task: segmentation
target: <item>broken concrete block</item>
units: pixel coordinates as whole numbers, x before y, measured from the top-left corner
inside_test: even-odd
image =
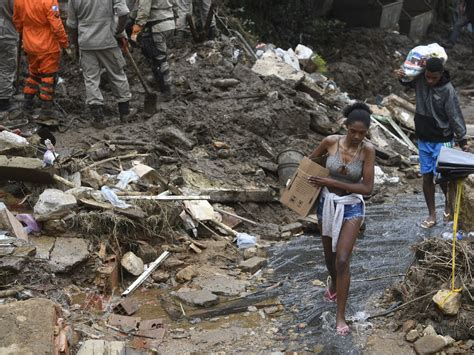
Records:
[[[56,239],[55,244],[50,256],[50,263],[51,271],[57,273],[62,273],[67,272],[79,264],[85,261],[89,258],[90,254],[88,249],[89,243],[86,239],[76,238],[67,238],[61,237]]]
[[[421,355],[426,354],[432,354],[436,353],[446,346],[447,343],[443,336],[437,335],[426,335],[416,341],[414,345],[417,353]]]
[[[207,290],[194,290],[192,291],[179,291],[175,293],[176,297],[187,304],[192,306],[205,307],[209,307],[214,305],[218,303],[218,297],[214,294]]]
[[[34,211],[35,217],[37,221],[43,221],[60,218],[68,214],[72,208],[74,208],[77,204],[76,198],[72,195],[61,191],[56,189],[46,189],[39,197],[38,201],[34,207]]]
[[[132,252],[128,252],[122,257],[121,264],[128,272],[135,276],[138,276],[142,274],[144,270],[144,265],[143,261]]]
[[[266,259],[261,257],[256,256],[249,259],[242,261],[239,266],[240,267],[242,271],[251,273],[253,274],[254,273],[266,265],[267,261]]]
[[[46,236],[41,236],[37,237],[32,237],[31,241],[36,247],[36,256],[34,256],[38,259],[44,259],[48,260],[50,256],[50,252],[51,252],[54,246],[55,240],[55,238]]]
[[[209,277],[200,277],[195,279],[193,283],[198,285],[203,289],[207,290],[217,295],[230,296],[237,296],[244,292],[249,283],[245,281],[238,280],[234,278],[226,276],[220,275],[216,275]]]
[[[76,355],[120,355],[129,353],[126,347],[125,342],[116,341],[94,340],[86,340],[78,351]],[[138,355],[142,352],[137,352]]]
[[[38,298],[6,304],[7,305],[0,305],[0,315],[2,332],[0,346],[0,354],[57,354],[54,341],[55,335],[55,327],[58,316],[57,311],[57,305],[48,299]]]
[[[198,273],[194,267],[190,265],[184,268],[177,272],[176,277],[176,281],[183,283],[191,280],[198,275]]]
[[[34,158],[28,158],[13,156],[8,156],[0,155],[0,181],[26,181],[38,183],[49,183],[53,182],[53,170],[48,168],[42,169],[42,160]]]
[[[10,232],[11,236],[22,239],[28,242],[28,235],[21,224],[7,208],[4,203],[0,202],[0,230],[2,230]]]

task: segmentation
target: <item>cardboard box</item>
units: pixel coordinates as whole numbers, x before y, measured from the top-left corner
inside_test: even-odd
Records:
[[[300,215],[300,216],[305,217],[310,213],[320,192],[321,188],[313,185],[309,183],[308,178],[311,176],[329,177],[329,170],[319,165],[308,158],[306,156],[301,162],[295,174],[284,190],[281,196],[280,202]]]

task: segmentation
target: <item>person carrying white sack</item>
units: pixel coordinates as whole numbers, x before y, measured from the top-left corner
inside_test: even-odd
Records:
[[[336,323],[336,333],[345,337],[350,331],[345,319],[345,310],[349,291],[350,279],[350,259],[352,251],[365,215],[365,207],[363,195],[368,195],[372,192],[374,184],[375,149],[371,143],[364,141],[369,129],[371,121],[371,110],[365,103],[356,103],[344,109],[345,123],[347,130],[347,135],[333,135],[326,137],[308,158],[313,159],[327,155],[326,166],[330,173],[329,177],[325,178],[313,176],[309,177],[309,182],[317,186],[323,187],[319,203],[317,207],[317,213],[321,228],[321,232],[326,264],[330,277],[324,297],[328,301],[337,302]]]

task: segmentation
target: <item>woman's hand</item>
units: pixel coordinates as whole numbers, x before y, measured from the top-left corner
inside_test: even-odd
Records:
[[[315,186],[319,186],[324,187],[324,186],[329,187],[334,187],[334,182],[336,181],[330,178],[327,178],[315,176],[312,176],[308,178],[308,180],[311,184]]]
[[[401,80],[402,79],[405,77],[405,73],[403,69],[396,69],[398,70],[394,70],[394,73],[397,78]]]

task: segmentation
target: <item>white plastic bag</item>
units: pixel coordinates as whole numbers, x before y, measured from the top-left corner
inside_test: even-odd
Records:
[[[101,189],[101,193],[104,198],[108,201],[115,207],[122,209],[126,209],[132,206],[128,204],[118,198],[118,197],[112,189],[104,185]]]
[[[295,48],[295,53],[298,59],[301,60],[306,60],[310,59],[313,54],[313,50],[301,44],[297,44],[299,45]]]
[[[448,58],[446,52],[443,47],[436,43],[434,43],[424,46],[418,46],[412,49],[409,53],[404,63],[402,68],[405,74],[406,80],[410,81],[424,71],[426,62],[430,58],[437,57],[443,60],[443,63],[446,63]]]
[[[284,63],[291,65],[296,71],[300,71],[300,66],[299,61],[295,53],[291,48],[286,51],[278,47],[275,51],[276,55],[282,59]]]

